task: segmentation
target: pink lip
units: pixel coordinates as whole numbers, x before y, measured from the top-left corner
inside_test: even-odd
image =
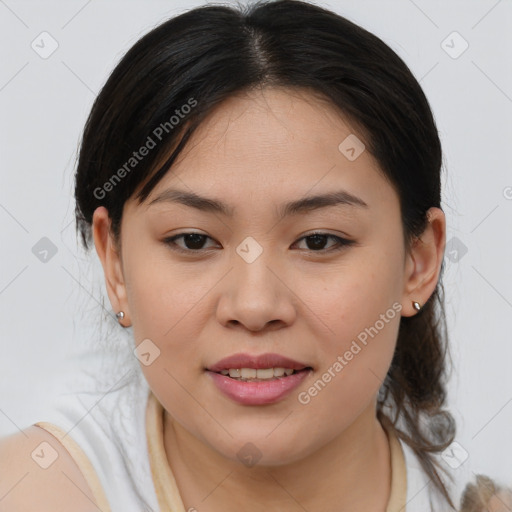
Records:
[[[310,366],[308,365],[274,353],[267,353],[259,355],[253,355],[242,353],[238,353],[220,360],[212,366],[206,369],[212,372],[219,372],[222,370],[232,369],[251,368],[257,369],[274,368],[279,367],[293,369],[298,371]]]
[[[237,402],[246,405],[262,405],[277,402],[283,398],[300,384],[311,372],[312,368],[306,364],[275,353],[267,353],[259,355],[254,355],[239,353],[222,359],[212,366],[206,369],[219,390],[228,397]],[[269,368],[285,368],[297,370],[292,375],[280,377],[267,381],[258,381],[250,382],[236,380],[218,373],[222,370],[242,368],[264,369]]]
[[[212,371],[206,371],[210,375],[218,389],[229,398],[240,404],[247,405],[262,405],[274,403],[282,399],[300,384],[313,370],[311,369],[305,369],[288,376],[279,377],[273,380],[249,382],[239,381]],[[272,367],[272,366],[264,366],[265,368]],[[246,368],[252,366],[241,366]],[[289,368],[291,366],[284,366]]]

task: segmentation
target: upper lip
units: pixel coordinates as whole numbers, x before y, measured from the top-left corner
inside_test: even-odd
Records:
[[[311,367],[306,364],[299,362],[287,357],[274,353],[267,353],[258,355],[254,355],[243,353],[237,353],[222,359],[206,369],[215,372],[219,372],[223,370],[247,368],[260,369],[273,368],[280,367],[289,369],[300,370]]]

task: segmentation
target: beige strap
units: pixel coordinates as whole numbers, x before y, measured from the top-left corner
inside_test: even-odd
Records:
[[[95,503],[102,512],[111,512],[111,509],[99,479],[89,459],[77,443],[59,427],[49,422],[40,422],[33,424],[45,430],[55,437],[64,447],[73,459],[83,475],[94,497]]]
[[[401,444],[392,428],[385,429],[389,440],[391,464],[391,487],[390,496],[386,510],[386,512],[403,512],[406,510],[407,490],[407,474],[403,450]]]
[[[147,405],[146,418],[146,426],[149,458],[152,475],[159,506],[162,511],[175,512],[185,512],[185,508],[173,474],[167,460],[165,451],[163,435],[163,418],[164,410],[161,404],[152,392],[150,392]]]

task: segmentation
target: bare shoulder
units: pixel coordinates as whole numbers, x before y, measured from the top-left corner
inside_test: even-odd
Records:
[[[91,491],[81,471],[65,447],[51,434],[38,426],[33,425],[21,431],[0,439],[0,512],[11,512],[40,510],[87,512],[98,510]]]

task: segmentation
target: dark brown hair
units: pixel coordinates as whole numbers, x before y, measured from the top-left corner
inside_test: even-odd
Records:
[[[309,3],[296,0],[261,1],[247,7],[207,6],[194,9],[164,22],[145,35],[128,51],[115,68],[95,101],[85,127],[80,150],[75,184],[77,228],[87,249],[90,241],[93,211],[100,206],[108,208],[116,241],[120,236],[120,224],[125,201],[133,196],[141,203],[170,168],[198,125],[223,101],[240,92],[267,85],[302,89],[326,100],[358,128],[367,148],[377,161],[383,174],[399,194],[405,246],[409,249],[413,241],[422,234],[428,223],[427,212],[430,207],[441,208],[441,182],[442,150],[433,115],[421,87],[401,58],[378,37],[339,15]],[[434,293],[415,316],[401,318],[396,351],[379,397],[377,414],[381,422],[387,422],[418,456],[427,474],[452,507],[452,503],[434,455],[447,447],[455,437],[455,421],[445,409],[447,339],[441,280]],[[132,160],[134,151],[152,145],[145,157]]]

